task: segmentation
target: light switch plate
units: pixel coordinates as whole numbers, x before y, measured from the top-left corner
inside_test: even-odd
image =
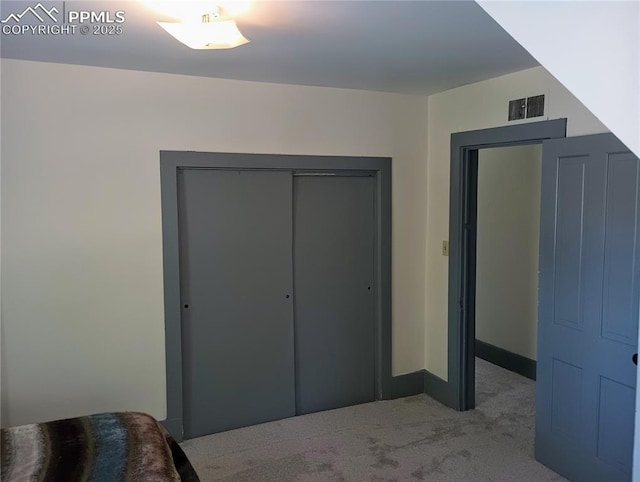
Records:
[[[449,244],[448,240],[444,240],[442,243],[442,255],[444,256],[448,256],[449,254]]]

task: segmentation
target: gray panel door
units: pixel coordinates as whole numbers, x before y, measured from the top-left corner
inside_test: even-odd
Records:
[[[294,178],[294,260],[296,379],[296,412],[300,414],[374,401],[374,177],[303,176]]]
[[[638,227],[640,172],[638,159],[611,134],[544,141],[543,148],[539,312],[536,412],[536,459],[574,481],[630,481],[633,440],[636,367],[631,359],[637,351],[638,309],[640,270]]]
[[[292,293],[292,173],[277,172],[202,170],[179,170],[178,179],[183,349],[184,421],[185,439],[295,415],[293,318]]]

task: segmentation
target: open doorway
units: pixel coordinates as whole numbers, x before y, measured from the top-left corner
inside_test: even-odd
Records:
[[[540,144],[478,149],[475,309],[476,404],[481,405],[485,399],[503,391],[519,391],[522,401],[533,407],[535,385],[516,376],[506,376],[500,367],[532,380],[536,377],[537,312],[538,292],[538,269],[542,151]]]
[[[528,133],[511,127],[452,135],[450,253],[450,384],[451,396],[458,395],[456,409],[465,410],[475,407],[475,353],[477,284],[483,282],[476,278],[478,227],[477,199],[479,155],[483,148],[543,143],[540,222],[539,277],[535,397],[535,458],[571,480],[628,480],[632,471],[633,431],[637,352],[637,290],[632,289],[637,272],[640,247],[638,242],[640,202],[639,166],[637,157],[610,133],[563,139],[562,133],[554,132],[553,121],[526,126],[539,132]],[[522,397],[510,395],[490,404],[477,403],[478,411],[491,409],[514,420],[520,418],[505,410],[504,402],[507,398],[521,407]],[[513,374],[503,370],[504,377]]]
[[[475,356],[535,380],[537,321],[538,262],[539,242],[541,169],[542,155],[540,144],[479,149],[478,160],[475,323],[476,329]]]
[[[451,405],[458,410],[467,410],[475,407],[476,310],[477,284],[476,273],[479,266],[484,272],[495,273],[498,265],[506,268],[505,253],[499,249],[492,255],[494,259],[478,264],[477,257],[478,227],[478,193],[479,159],[481,155],[508,151],[496,151],[497,148],[527,147],[531,154],[541,147],[542,140],[566,136],[566,118],[511,126],[452,134],[451,162],[449,293],[449,393]],[[522,355],[516,351],[510,353],[532,360],[527,355],[530,351]],[[496,302],[483,299],[482,306]],[[483,326],[481,336],[487,336]],[[527,235],[530,239],[534,234],[528,231]],[[539,196],[540,184],[538,179],[537,190]],[[479,294],[484,293],[484,282]],[[531,242],[538,244],[537,236]],[[528,307],[537,302],[528,301]],[[498,197],[493,203],[501,202]],[[536,200],[528,200],[529,205]],[[538,281],[532,280],[536,287]],[[481,339],[486,344],[493,344]],[[520,341],[519,345],[528,343]],[[525,283],[530,286],[532,281]],[[522,217],[528,216],[522,212]]]

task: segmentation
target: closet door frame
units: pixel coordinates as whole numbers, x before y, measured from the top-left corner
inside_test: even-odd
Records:
[[[160,168],[162,223],[165,327],[167,417],[162,423],[176,440],[181,441],[183,437],[183,372],[182,359],[180,277],[177,172],[181,169],[264,170],[289,171],[293,174],[314,173],[321,175],[358,175],[364,171],[375,175],[375,248],[374,252],[375,290],[374,324],[375,328],[375,400],[390,399],[392,378],[391,363],[391,158],[262,154],[220,153],[185,151],[160,151]]]

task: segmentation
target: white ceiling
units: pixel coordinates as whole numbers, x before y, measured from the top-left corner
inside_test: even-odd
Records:
[[[61,36],[19,35],[2,35],[1,57],[235,79],[421,94],[426,95],[535,66],[537,62],[473,1],[302,1],[254,1],[249,10],[238,19],[239,28],[252,43],[230,50],[192,50],[179,43],[156,24],[156,20],[167,20],[140,2],[132,1],[66,1],[65,10],[123,10],[127,13],[122,34],[117,36],[71,35]],[[1,19],[36,4],[36,1],[0,2]],[[46,7],[57,6],[62,12],[63,2],[43,2]]]

